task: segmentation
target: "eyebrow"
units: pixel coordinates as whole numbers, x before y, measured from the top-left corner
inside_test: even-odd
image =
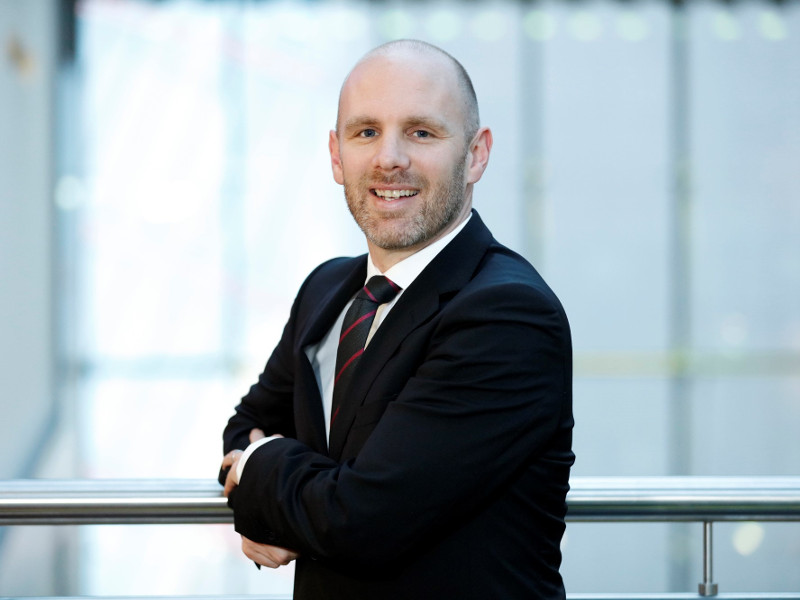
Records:
[[[426,116],[415,116],[408,119],[408,126],[416,126],[423,125],[435,129],[449,132],[449,128],[446,122],[434,117]]]
[[[347,120],[343,125],[343,130],[348,131],[362,127],[375,126],[378,124],[377,120],[373,118],[364,116],[358,116]]]
[[[407,118],[404,122],[404,127],[424,126],[441,131],[450,132],[449,128],[445,122],[434,117],[428,116],[412,116]],[[364,116],[357,116],[347,120],[343,126],[343,131],[351,131],[358,128],[365,127],[376,127],[380,125],[380,121],[372,117]]]

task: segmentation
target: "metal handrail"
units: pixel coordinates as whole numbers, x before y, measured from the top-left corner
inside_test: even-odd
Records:
[[[59,480],[0,480],[0,525],[78,525],[101,524],[203,524],[232,522],[232,514],[222,494],[222,487],[215,480],[185,479],[127,479]]]
[[[573,593],[567,592],[567,600],[703,600],[699,594],[674,592],[658,593]],[[282,594],[256,595],[204,595],[166,596],[91,596],[91,600],[292,600],[291,596]],[[714,600],[800,600],[800,592],[760,592],[756,593],[721,593]],[[85,596],[38,597],[28,596],[14,596],[13,600],[87,600]],[[0,596],[0,600],[12,600],[9,596]]]
[[[574,477],[568,497],[568,521],[674,521],[697,522],[740,521],[800,521],[800,477]],[[174,480],[53,480],[0,480],[0,525],[120,524],[167,523],[225,523],[233,520],[217,481],[192,479]]]
[[[568,498],[568,521],[690,521],[703,523],[703,581],[698,585],[699,596],[717,596],[718,586],[713,581],[712,559],[713,551],[712,524],[719,521],[800,521],[800,476],[777,477],[573,477]],[[232,521],[232,515],[217,481],[192,479],[178,480],[43,480],[0,480],[0,525],[224,523]],[[800,600],[800,594],[775,595],[775,600]],[[747,595],[741,599],[753,600],[754,596]],[[698,598],[693,593],[684,598]],[[718,598],[734,598],[728,594]],[[576,596],[569,600],[585,600]]]
[[[673,476],[669,477],[576,477],[571,480],[572,489],[567,497],[569,508],[568,519],[576,521],[682,521],[686,522],[713,521],[800,521],[800,476],[768,477],[721,477]]]

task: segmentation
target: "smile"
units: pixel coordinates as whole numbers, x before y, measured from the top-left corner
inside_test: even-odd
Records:
[[[373,189],[372,192],[377,196],[385,200],[390,201],[397,199],[401,197],[408,197],[417,195],[419,192],[415,190],[389,190]]]

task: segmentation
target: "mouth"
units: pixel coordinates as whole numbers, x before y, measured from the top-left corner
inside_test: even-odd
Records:
[[[418,190],[406,189],[378,189],[374,188],[369,191],[374,195],[388,202],[391,202],[402,197],[411,197],[416,196],[419,192]]]

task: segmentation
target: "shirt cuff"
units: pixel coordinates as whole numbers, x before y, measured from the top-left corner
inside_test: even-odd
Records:
[[[252,443],[245,449],[236,467],[236,483],[239,484],[246,462],[253,453],[256,450],[266,443],[275,439],[277,439],[282,436],[272,436],[263,438]]]

